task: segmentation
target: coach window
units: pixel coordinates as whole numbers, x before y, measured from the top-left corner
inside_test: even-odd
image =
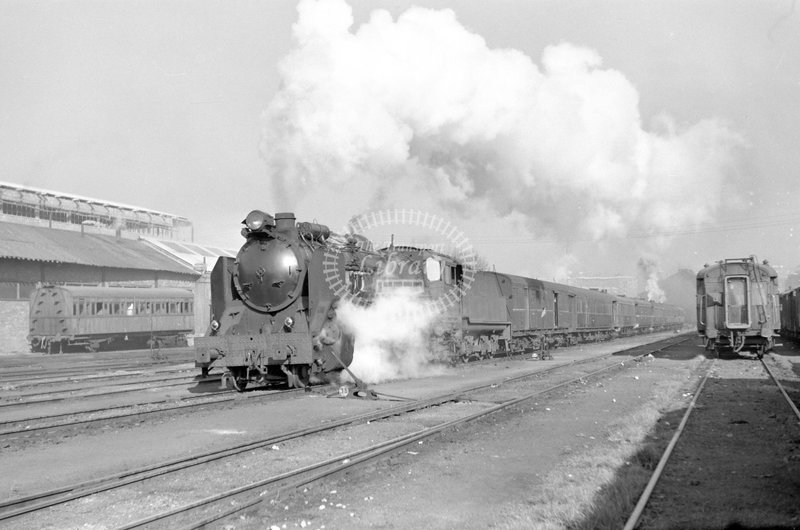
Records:
[[[425,264],[426,276],[429,282],[433,282],[441,280],[441,268],[439,262],[433,258],[427,258]]]
[[[748,309],[749,303],[747,295],[747,278],[743,277],[729,277],[726,281],[726,308],[728,325],[749,325],[749,320]]]

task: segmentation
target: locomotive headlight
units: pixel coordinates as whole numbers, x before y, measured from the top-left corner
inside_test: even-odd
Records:
[[[275,227],[275,222],[272,216],[260,210],[253,210],[248,214],[243,222],[250,231],[259,231],[266,227]]]
[[[287,317],[284,322],[284,326],[288,329],[292,329],[294,324],[294,321],[292,317]]]
[[[213,332],[216,332],[220,328],[220,324],[216,319],[212,320],[210,325]]]

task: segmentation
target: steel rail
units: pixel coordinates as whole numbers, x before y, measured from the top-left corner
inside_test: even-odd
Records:
[[[467,393],[525,378],[534,377],[560,369],[591,362],[601,361],[620,353],[646,347],[646,345],[639,345],[600,356],[556,365],[543,370],[539,370],[466,389],[462,389],[445,395],[406,403],[380,411],[371,412],[319,426],[295,431],[212,452],[172,460],[158,464],[124,472],[7,501],[0,503],[0,509],[24,505],[16,510],[0,513],[0,521],[9,519],[81,498],[184,469],[265,446],[363,421],[373,421],[457,400]],[[597,371],[577,377],[541,392],[548,392],[553,389],[580,381],[597,373],[619,367],[620,363],[615,363]],[[671,341],[672,338],[664,339],[653,344],[670,341],[658,348],[653,349],[651,345],[647,352],[637,357],[643,357],[689,339],[684,337],[677,341]],[[297,392],[303,389],[294,389],[286,392]],[[170,409],[160,409],[152,412],[159,412]]]
[[[314,475],[280,488],[274,493],[279,494],[322,479],[328,476],[387,454],[407,445],[439,433],[450,428],[471,422],[573,384],[584,382],[588,378],[622,367],[624,363],[615,363],[546,388],[493,406],[473,414],[452,420],[358,450],[278,475],[205,498],[160,514],[155,515],[121,526],[116,530],[129,530],[141,527],[176,516],[194,509],[261,488],[267,485],[284,481],[317,470],[323,470]],[[210,523],[240,512],[258,504],[263,499],[259,496],[248,501],[238,504],[236,508],[229,509],[186,527],[191,529],[200,528]],[[634,360],[688,340],[688,338],[653,349],[634,358]],[[462,390],[453,395],[462,395],[467,392]],[[544,372],[540,371],[528,375],[530,377]],[[492,385],[482,385],[477,389],[482,389]],[[571,362],[558,367],[572,366]],[[611,356],[618,352],[601,357],[601,359]],[[519,379],[519,376],[508,380]]]
[[[28,423],[72,416],[76,416],[86,414],[95,414],[113,410],[131,408],[139,406],[162,405],[173,401],[177,403],[196,400],[214,396],[225,395],[234,393],[234,391],[221,391],[216,393],[209,393],[205,395],[196,395],[179,398],[175,400],[162,399],[153,401],[142,402],[96,409],[82,410],[53,414],[21,419],[13,420],[0,421],[0,426],[3,426],[22,423]],[[100,419],[114,419],[119,416],[109,416]],[[55,426],[69,426],[71,423],[66,423]],[[0,436],[11,433],[0,431]],[[39,429],[38,426],[32,429]],[[51,428],[54,426],[44,427]],[[25,431],[30,431],[30,428]]]
[[[45,430],[75,426],[127,418],[132,417],[191,408],[228,402],[235,400],[235,397],[232,396],[198,403],[186,403],[171,407],[139,411],[135,411],[125,414],[119,414],[112,416],[82,420],[50,425],[45,425],[14,430],[0,431],[0,436],[8,436],[16,434],[25,434]],[[200,399],[207,396],[193,396],[182,400],[196,399]],[[86,414],[86,412],[67,413],[66,415],[71,415]],[[127,405],[127,407],[134,407],[142,405],[142,404]],[[144,405],[154,404],[159,405],[159,401],[154,403],[147,403]],[[26,420],[20,420],[14,423],[24,422]]]
[[[135,392],[139,391],[190,385],[199,381],[193,379],[182,382],[167,384],[156,384],[152,386],[146,386],[150,382],[145,381],[133,383],[127,383],[123,386],[128,386],[132,384],[142,385],[135,388],[121,388],[116,390],[91,394],[73,395],[43,399],[10,402],[6,403],[0,403],[0,408],[31,405],[71,400],[88,399],[105,396]],[[75,392],[79,392],[80,390],[76,390],[58,391],[58,393]],[[153,383],[159,383],[156,379]],[[46,394],[36,394],[40,396]]]
[[[173,365],[165,366],[160,367],[142,366],[112,370],[107,372],[99,371],[90,374],[85,370],[65,373],[61,371],[57,374],[23,379],[3,379],[0,375],[0,385],[13,386],[13,389],[35,387],[50,384],[65,384],[85,382],[90,382],[96,380],[105,380],[138,377],[151,375],[156,376],[172,373],[193,371],[193,366],[179,368]]]
[[[762,365],[778,388],[784,398],[792,410],[796,417],[800,420],[800,411],[786,392],[783,386],[774,374],[767,364],[763,357],[759,360],[761,360]]]
[[[129,361],[125,362],[116,361],[108,363],[74,362],[66,368],[46,370],[43,366],[35,370],[27,367],[23,370],[18,370],[17,367],[0,368],[0,383],[13,382],[16,378],[22,382],[30,379],[20,379],[23,376],[32,376],[32,380],[37,381],[65,375],[77,375],[85,373],[89,370],[105,370],[109,371],[131,369],[131,370],[172,366],[180,364],[190,364],[194,362],[193,358],[170,359],[158,361],[143,358],[138,362]]]
[[[672,452],[685,428],[692,411],[694,410],[698,398],[702,392],[717,359],[713,359],[702,380],[696,389],[693,398],[682,419],[676,431],[673,435],[655,470],[627,521],[623,530],[632,530],[636,527],[642,514],[657,483],[660,478]]]
[[[122,387],[172,381],[185,380],[195,381],[196,374],[192,374],[174,375],[167,377],[161,374],[152,374],[141,373],[125,377],[129,377],[143,378],[143,380],[135,381],[129,381],[111,382],[105,384],[86,386],[79,386],[76,388],[69,388],[39,392],[24,393],[7,396],[7,399],[21,399],[42,396],[74,393],[86,390],[92,390],[100,388],[109,388]],[[88,380],[58,381],[53,383],[70,384],[80,384],[85,382],[96,383],[93,378]],[[152,379],[146,379],[149,377],[155,377]],[[117,378],[113,376],[110,378]]]
[[[634,530],[643,512],[656,485],[662,474],[668,460],[684,429],[689,417],[695,406],[697,400],[710,374],[716,360],[714,359],[705,376],[695,392],[694,397],[681,422],[678,428],[674,434],[658,465],[640,498],[634,510],[630,516],[623,530]],[[800,412],[797,407],[786,392],[783,386],[766,363],[765,359],[762,357],[760,361],[765,370],[777,387],[799,421],[800,419]]]
[[[375,412],[371,412],[314,427],[302,429],[257,440],[224,449],[187,457],[183,457],[158,464],[124,472],[93,480],[14,499],[0,503],[0,509],[31,503],[40,500],[50,498],[49,500],[26,506],[14,511],[0,513],[0,521],[15,517],[97,493],[113,489],[168,473],[175,472],[207,462],[266,446],[325,431],[361,421],[373,421],[397,415],[415,408],[426,408],[440,404],[434,399],[428,399]],[[286,392],[296,392],[302,389],[294,389]],[[60,495],[58,498],[51,498]]]

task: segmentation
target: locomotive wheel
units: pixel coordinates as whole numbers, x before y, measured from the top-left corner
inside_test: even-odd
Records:
[[[239,370],[233,371],[231,371],[232,378],[231,378],[235,389],[239,392],[243,392],[246,388],[248,383],[248,380],[246,376],[246,372],[243,370]]]
[[[308,386],[310,381],[309,368],[307,365],[293,365],[291,368],[291,373],[287,373],[287,383],[290,388],[304,388]]]

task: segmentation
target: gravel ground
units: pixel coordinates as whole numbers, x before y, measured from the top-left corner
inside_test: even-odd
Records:
[[[243,529],[270,528],[406,528],[529,528],[547,524],[547,520],[534,520],[527,509],[534,500],[543,496],[553,485],[553,475],[559,473],[559,463],[608,443],[615,423],[634,412],[640,402],[647,399],[654,388],[678,380],[685,381],[689,371],[685,362],[651,360],[614,377],[604,377],[601,382],[584,385],[491,417],[410,448],[386,462],[375,464],[369,469],[349,474],[324,487],[311,488],[289,499],[278,500],[233,522],[222,523],[217,527]]]
[[[633,458],[643,442],[620,432],[656,394],[672,394],[674,405],[663,412],[666,417],[686,406],[686,391],[696,382],[692,373],[699,366],[701,349],[693,345],[677,360],[653,359],[595,383],[579,386],[506,413],[502,413],[408,448],[393,457],[284,498],[266,497],[261,507],[210,527],[231,529],[306,528],[562,528],[564,520],[578,522],[571,527],[590,528],[605,487],[616,480],[630,463],[616,456],[601,465],[582,469],[584,455],[626,452]],[[11,497],[217,447],[390,406],[393,402],[326,399],[322,388],[309,396],[277,402],[253,399],[256,393],[243,394],[230,408],[194,412],[135,425],[117,425],[65,439],[49,438],[34,447],[16,450],[14,444],[0,440],[0,496]],[[457,367],[438,376],[375,386],[379,392],[417,398],[526,371],[535,366],[548,367],[552,362],[501,361],[479,367]],[[307,457],[317,460],[349,449],[348,440],[368,441],[378,430],[403,432],[433,423],[449,412],[445,407],[431,409],[408,424],[399,419],[359,426],[303,447]],[[113,528],[113,522],[90,519],[103,509],[88,500],[57,528]],[[556,350],[556,362],[584,358],[645,340],[631,340]],[[221,476],[245,478],[257,472],[264,476],[274,475],[279,465],[257,464],[246,469],[208,470],[197,479],[216,486]],[[192,484],[173,484],[153,493],[150,505],[138,507],[140,517],[168,504]],[[287,465],[294,461],[289,443],[271,456]],[[472,402],[454,406],[478,408],[488,406],[479,395]],[[541,505],[556,506],[559,513],[542,513]],[[789,355],[786,362],[790,370],[799,358]],[[124,505],[125,513],[138,508]],[[579,506],[574,499],[588,499]],[[562,495],[565,506],[557,506]]]
[[[375,528],[392,529],[421,528],[447,529],[522,528],[621,528],[639,493],[634,496],[620,518],[610,522],[599,519],[606,493],[639,463],[652,469],[656,462],[637,456],[642,444],[654,441],[664,448],[697,383],[694,373],[703,361],[695,356],[700,350],[693,344],[673,360],[651,359],[615,376],[562,393],[542,404],[534,403],[409,448],[389,460],[343,476],[330,483],[302,491],[287,498],[266,500],[261,508],[219,524],[215,528],[246,530],[261,528]],[[724,528],[730,521],[758,521],[760,514],[771,513],[770,522],[791,529],[796,524],[799,474],[796,463],[786,467],[785,452],[778,457],[771,450],[753,451],[758,441],[733,452],[718,451],[720,432],[702,432],[699,445],[715,456],[706,466],[716,469],[722,483],[706,481],[689,490],[679,484],[676,489],[663,491],[662,502],[640,528]],[[673,395],[673,407],[663,411],[664,418],[679,418],[671,422],[655,418],[649,435],[637,440],[622,437],[626,421],[641,421],[638,410],[660,393]],[[763,441],[769,446],[779,440],[797,449],[798,425],[783,425]],[[729,511],[736,502],[749,495],[749,502],[740,506],[740,512],[752,511],[753,518],[736,518]],[[759,408],[751,407],[760,420],[765,410],[781,406],[767,399]],[[619,453],[620,448],[628,459],[611,458],[598,465],[598,455]],[[734,386],[738,384],[722,369],[716,377]],[[774,479],[768,489],[758,489],[770,473]],[[712,518],[698,519],[703,511],[717,512]],[[730,503],[713,503],[708,498],[729,499]],[[777,480],[779,467],[787,468]],[[798,360],[790,357],[787,366]],[[592,468],[581,467],[588,461]]]
[[[721,528],[736,525],[746,528],[800,528],[800,424],[757,360],[725,359],[717,362],[679,443],[655,490],[643,518],[642,527],[655,529],[678,528],[692,529]],[[789,380],[786,357],[777,360],[785,367],[778,379],[787,378],[785,384],[796,402],[800,402],[800,385],[796,380]]]

